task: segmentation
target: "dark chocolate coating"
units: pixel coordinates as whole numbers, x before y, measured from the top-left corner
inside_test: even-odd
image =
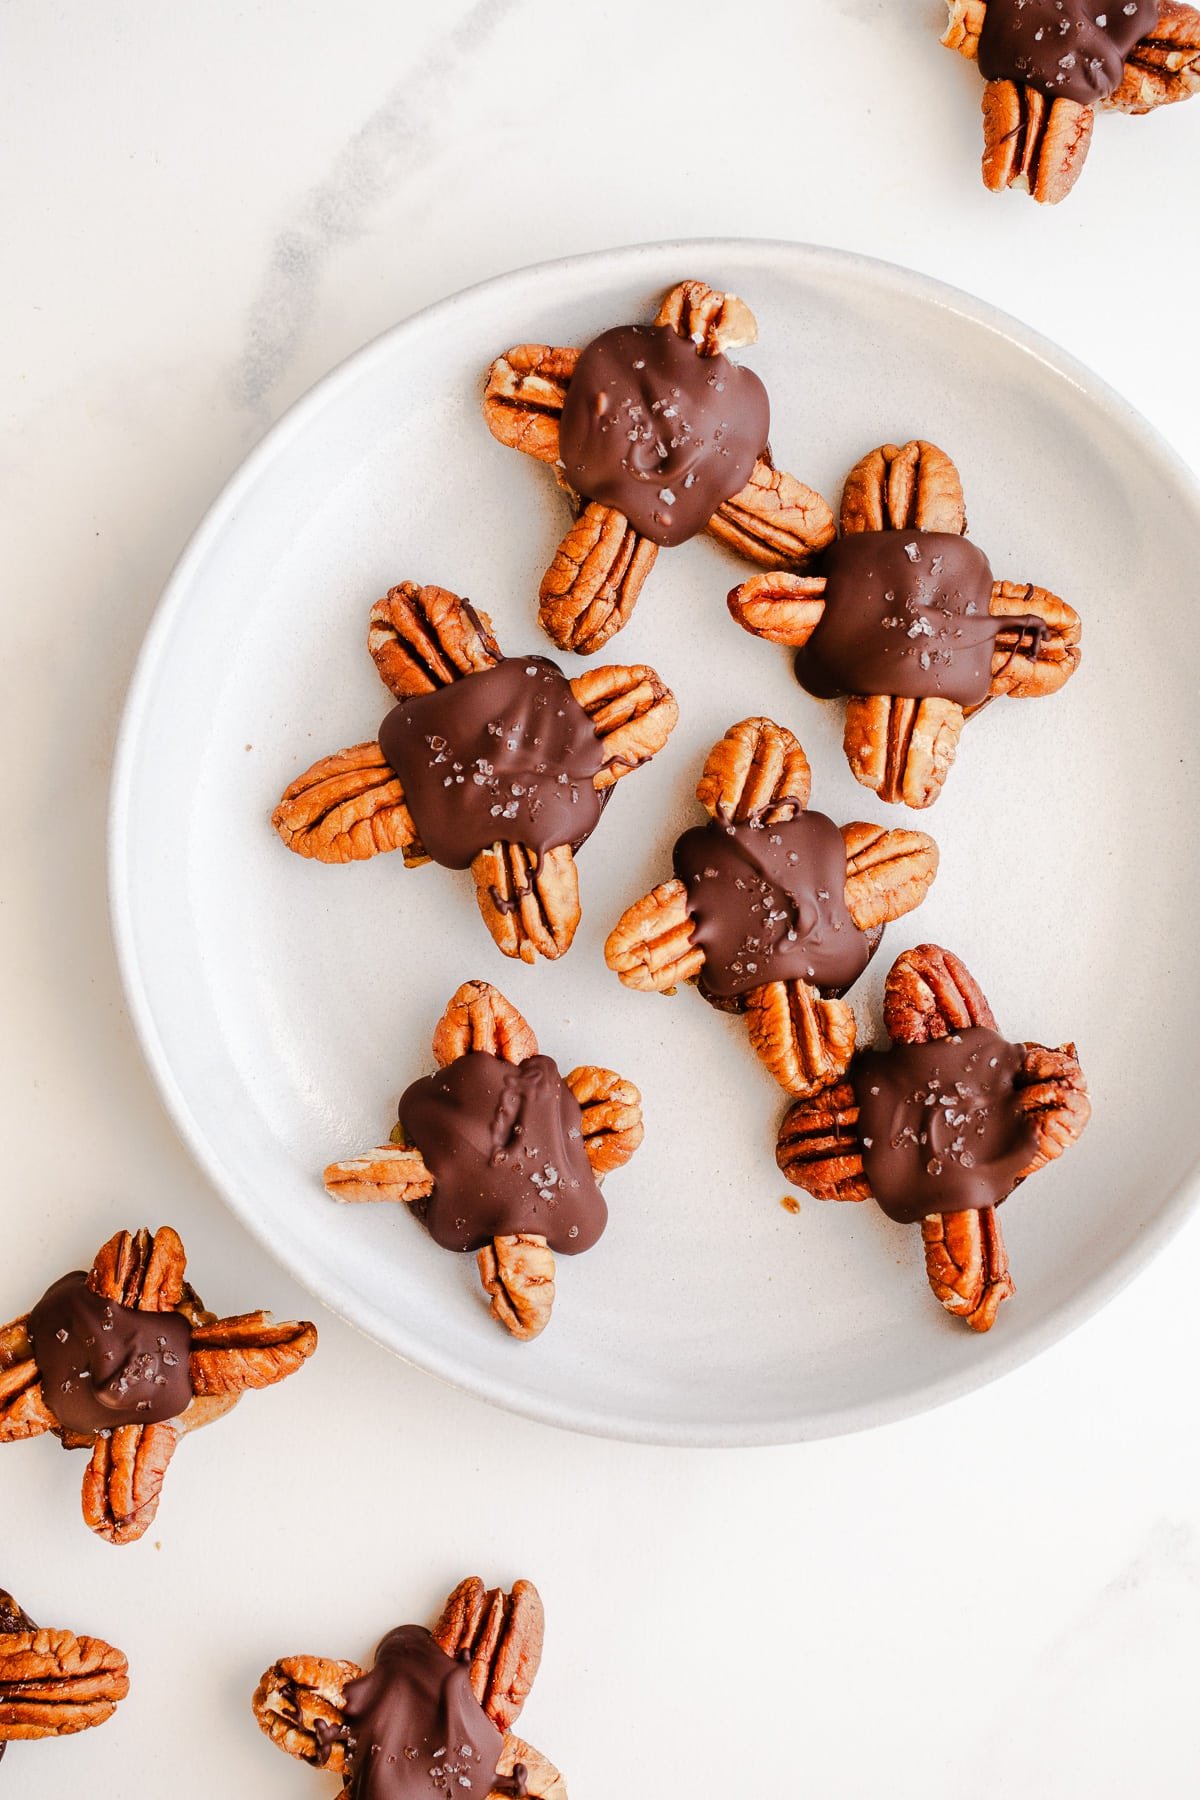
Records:
[[[1109,96],[1122,81],[1126,57],[1140,39],[1155,28],[1160,13],[1159,0],[988,0],[978,51],[979,68],[987,81],[1008,80],[1032,87],[1052,99],[1065,98],[1091,106]]]
[[[594,339],[581,354],[567,389],[560,427],[560,453],[566,478],[576,492],[620,510],[641,535],[662,546],[678,545],[700,532],[722,503],[742,490],[767,443],[771,412],[760,378],[721,355],[705,356],[669,326],[619,326]]]
[[[845,905],[846,853],[841,831],[820,812],[802,812],[788,822],[737,824],[718,819],[684,833],[673,848],[673,871],[685,884],[693,920],[692,941],[702,946],[706,958],[698,980],[703,993],[717,1001],[744,995],[775,980],[801,979],[827,992],[844,992],[863,973],[872,947],[855,924]]]
[[[859,1131],[865,1173],[875,1199],[889,1218],[913,1224],[930,1215],[986,1208],[1003,1201],[1036,1154],[1034,1122],[1018,1107],[1013,1081],[1023,1062],[1023,1049],[984,1027],[971,1027],[944,1039],[920,1044],[894,1044],[888,1051],[863,1051],[852,1063],[851,1078],[859,1108]]]
[[[996,617],[989,612],[994,577],[984,554],[967,539],[956,534],[891,530],[848,534],[830,547],[825,559],[825,610],[808,644],[796,652],[795,667],[800,683],[822,699],[844,694],[948,699],[969,707],[980,704],[990,692],[993,653],[1000,630],[1034,633],[1039,640],[1045,623],[1035,615]]]
[[[193,1398],[189,1366],[191,1326],[178,1311],[154,1312],[128,1308],[99,1297],[87,1285],[87,1275],[78,1270],[63,1277],[48,1290],[30,1314],[29,1329],[46,1403],[62,1427],[88,1436],[126,1424],[148,1424],[179,1417]]]
[[[585,1154],[580,1107],[549,1056],[536,1055],[514,1065],[486,1052],[469,1052],[434,1074],[414,1082],[401,1097],[398,1116],[408,1138],[419,1150],[435,1182],[433,1194],[423,1205],[424,1222],[437,1243],[454,1251],[474,1251],[498,1237],[527,1233],[542,1235],[555,1252],[574,1255],[592,1247],[605,1229],[608,1211]]]
[[[373,1670],[345,1686],[344,1731],[325,1734],[327,1741],[339,1736],[348,1742],[350,1771],[346,1791],[352,1800],[437,1800],[437,1796],[453,1796],[458,1800],[485,1800],[492,1788],[503,1745],[502,1733],[493,1725],[471,1691],[469,1664],[445,1655],[426,1628],[408,1624],[391,1631],[377,1648]]]
[[[401,701],[384,720],[379,733],[380,748],[399,779],[422,846],[434,861],[451,868],[467,868],[480,851],[498,842],[522,845],[539,855],[564,844],[578,848],[596,828],[604,803],[593,781],[605,758],[592,724],[557,665],[542,657],[503,658],[494,668],[462,678],[439,690]]]

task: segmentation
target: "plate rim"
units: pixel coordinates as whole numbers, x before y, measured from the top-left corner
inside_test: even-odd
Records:
[[[1169,470],[1200,521],[1200,480],[1177,450],[1118,390],[1052,339],[971,292],[900,264],[848,250],[790,239],[703,237],[638,243],[545,260],[486,277],[410,313],[341,359],[292,402],[255,443],[213,498],[176,559],[151,615],[122,704],[110,780],[106,831],[108,912],[121,983],[141,1053],[165,1110],[192,1159],[235,1218],[306,1291],[349,1325],[410,1365],[480,1399],[538,1423],[603,1438],[681,1448],[759,1447],[846,1435],[921,1415],[998,1381],[1060,1342],[1103,1309],[1161,1253],[1200,1201],[1200,1160],[1165,1195],[1153,1218],[1086,1287],[994,1353],[978,1372],[969,1364],[911,1391],[850,1403],[804,1421],[784,1417],[750,1424],[653,1421],[544,1400],[538,1390],[464,1368],[460,1363],[406,1340],[393,1321],[289,1242],[273,1239],[256,1215],[256,1207],[194,1116],[156,1027],[138,956],[130,880],[130,802],[138,766],[139,740],[162,657],[194,572],[235,509],[280,451],[332,397],[398,342],[440,321],[477,293],[593,266],[606,276],[635,277],[640,266],[676,257],[680,262],[729,259],[770,264],[786,260],[867,277],[983,326],[1031,355],[1101,408],[1128,439]]]

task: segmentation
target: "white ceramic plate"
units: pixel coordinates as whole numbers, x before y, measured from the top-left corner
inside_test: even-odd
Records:
[[[769,243],[712,242],[632,248],[513,273],[457,296],[400,325],[329,375],[271,431],[216,503],[177,567],[150,631],[127,706],[114,783],[110,867],[115,928],[129,999],[149,1062],[182,1135],[236,1214],[298,1278],[347,1319],[423,1368],[514,1410],[570,1427],[666,1443],[739,1444],[801,1439],[889,1420],[960,1394],[1035,1354],[1100,1304],[1162,1243],[1194,1197],[1200,1110],[1177,1102],[1196,1088],[1197,674],[1195,575],[1200,499],[1182,464],[1115,394],[1047,342],[971,298],[894,267],[824,250]],[[581,861],[584,921],[566,960],[532,969],[502,959],[483,929],[467,876],[387,858],[344,869],[287,854],[268,824],[278,792],[317,755],[372,736],[389,702],[364,648],[370,602],[402,577],[447,585],[487,608],[508,651],[547,649],[534,621],[537,583],[568,516],[547,471],[492,441],[479,414],[481,379],[492,356],[517,341],[581,342],[613,322],[648,318],[661,290],[688,275],[743,294],[759,316],[760,344],[746,356],[770,388],[776,459],[836,501],[845,470],[870,446],[920,435],[946,446],[963,471],[972,531],[1000,576],[1035,580],[1072,600],[1085,618],[1081,672],[1058,698],[996,705],[971,726],[942,799],[922,818],[942,845],[942,875],[922,911],[895,927],[854,997],[863,1040],[876,1030],[882,975],[901,948],[933,938],[965,956],[1010,1037],[1077,1043],[1096,1109],[1083,1143],[1012,1198],[1003,1220],[1018,1292],[985,1338],[949,1321],[926,1290],[918,1232],[890,1224],[873,1206],[784,1208],[772,1147],[784,1102],[748,1049],[743,1027],[686,990],[670,1000],[625,992],[603,966],[602,940],[625,905],[668,873],[672,838],[698,815],[691,794],[704,750],[735,719],[765,711],[795,729],[814,764],[813,803],[836,817],[907,819],[854,784],[841,756],[841,707],[811,701],[792,681],[788,657],[734,628],[723,597],[743,566],[704,538],[661,556],[634,620],[607,655],[653,663],[677,690],[682,721],[666,754],[620,789]],[[542,1340],[519,1346],[486,1317],[471,1260],[442,1253],[398,1207],[337,1208],[321,1190],[323,1164],[385,1139],[401,1088],[430,1066],[430,1030],[456,984],[476,975],[502,986],[564,1068],[590,1059],[624,1071],[643,1088],[648,1136],[636,1160],[607,1183],[611,1226],[592,1254],[560,1263],[557,1309]]]

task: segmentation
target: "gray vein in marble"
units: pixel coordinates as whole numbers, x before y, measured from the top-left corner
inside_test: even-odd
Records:
[[[446,104],[450,81],[463,64],[481,51],[504,20],[521,5],[521,0],[476,0],[458,24],[393,88],[383,103],[345,145],[328,176],[302,197],[291,221],[275,237],[258,295],[251,306],[243,349],[231,377],[234,402],[266,421],[270,413],[270,397],[293,360],[315,310],[321,280],[330,257],[338,247],[366,233],[372,214],[399,181],[431,163],[454,109]]]

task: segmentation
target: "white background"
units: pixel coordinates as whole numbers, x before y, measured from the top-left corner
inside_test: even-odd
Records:
[[[12,1316],[121,1224],[174,1222],[208,1303],[311,1316],[314,1306],[235,1225],[183,1153],[152,1091],[124,1013],[106,922],[103,831],[108,770],[123,692],[156,596],[193,523],[263,429],[332,362],[413,309],[502,268],[620,242],[714,234],[809,238],[893,258],[986,295],[1090,361],[1200,466],[1200,380],[1194,359],[1200,104],[1144,121],[1102,120],[1081,186],[1061,210],[986,195],[978,181],[978,75],[936,46],[941,7],[891,0],[760,0],[756,8],[520,0],[162,5],[8,0],[0,10],[0,356],[4,369],[0,475],[3,1006],[1,1316]],[[149,1539],[121,1552],[90,1538],[77,1515],[80,1465],[47,1439],[0,1453],[0,1578],[42,1622],[102,1633],[129,1653],[134,1691],[111,1725],[73,1741],[12,1747],[0,1770],[8,1791],[44,1800],[331,1796],[336,1785],[273,1752],[248,1713],[255,1678],[274,1656],[304,1648],[361,1658],[390,1623],[429,1615],[461,1573],[537,1579],[549,1609],[548,1655],[523,1727],[564,1769],[574,1800],[743,1794],[1049,1800],[1193,1794],[1200,1523],[1191,1286],[1200,1240],[1194,1226],[1096,1322],[1001,1385],[923,1419],[854,1439],[770,1452],[667,1453],[571,1438],[499,1415],[397,1363],[317,1309],[322,1350],[304,1373],[182,1448]],[[1095,970],[1113,989],[1112,1030],[1135,995],[1135,970]]]

